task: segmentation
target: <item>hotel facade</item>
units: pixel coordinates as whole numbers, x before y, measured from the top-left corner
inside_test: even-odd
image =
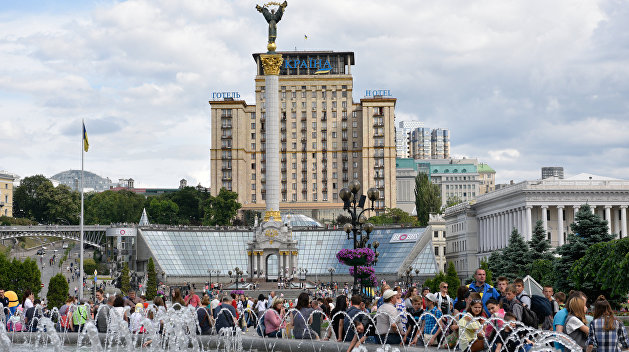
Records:
[[[387,90],[367,91],[359,103],[353,100],[353,80],[351,69],[354,64],[354,53],[325,51],[315,52],[279,52],[284,59],[279,76],[281,202],[279,211],[303,214],[325,222],[331,222],[344,211],[338,192],[355,179],[361,182],[363,193],[372,186],[380,190],[380,198],[374,203],[378,212],[396,206],[396,151],[394,122],[396,101]],[[267,95],[260,54],[252,54],[258,71],[255,80],[255,105],[250,105],[236,95],[211,99],[211,192],[214,196],[223,188],[236,192],[243,210],[264,211],[266,194],[266,140],[271,137],[266,134]]]

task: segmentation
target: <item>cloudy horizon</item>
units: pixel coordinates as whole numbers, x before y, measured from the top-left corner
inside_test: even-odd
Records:
[[[626,179],[629,172],[629,123],[627,94],[629,89],[629,23],[629,3],[616,1],[560,2],[532,1],[446,1],[422,3],[406,0],[389,3],[353,0],[308,2],[291,0],[278,28],[278,50],[326,50],[355,52],[353,100],[361,100],[366,89],[388,89],[397,100],[396,121],[419,120],[427,127],[450,129],[452,155],[479,159],[496,170],[496,183],[540,179],[541,166],[563,166],[567,176],[583,173]],[[158,0],[51,2],[39,0],[0,4],[0,149],[0,169],[25,177],[41,173],[48,177],[68,169],[80,169],[81,119],[85,120],[91,148],[85,156],[85,170],[113,179],[134,178],[137,187],[177,187],[183,177],[192,185],[210,186],[210,106],[211,92],[236,91],[250,104],[254,104],[255,65],[251,53],[265,51],[267,24],[255,9],[256,1]]]

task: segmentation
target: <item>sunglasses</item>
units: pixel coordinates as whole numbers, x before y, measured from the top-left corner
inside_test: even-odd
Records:
[[[476,299],[475,299],[470,302],[472,303],[482,303],[482,300]]]
[[[442,286],[442,290],[443,288],[447,289],[449,287],[447,286]]]

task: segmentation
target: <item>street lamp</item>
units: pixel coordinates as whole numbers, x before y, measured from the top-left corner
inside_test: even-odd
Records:
[[[412,279],[411,279],[413,268],[409,266],[406,270],[406,280],[407,288],[411,287],[412,283]]]
[[[329,267],[328,270],[330,274],[330,289],[332,289],[333,281],[333,275],[335,271],[335,268],[331,267]]]
[[[373,224],[367,222],[366,217],[362,215],[368,210],[375,210],[374,203],[379,197],[379,191],[375,188],[370,188],[367,192],[367,196],[360,194],[361,185],[359,181],[355,180],[350,182],[349,187],[345,187],[339,191],[339,195],[344,203],[344,209],[350,214],[351,222],[344,225],[344,230],[347,234],[348,240],[352,238],[351,233],[353,236],[353,247],[354,249],[367,247],[367,243],[370,235],[374,228]],[[354,281],[353,294],[359,294],[358,283],[358,276],[354,274]],[[366,208],[365,204],[367,197],[371,202],[371,207]],[[357,272],[357,266],[354,266],[354,272]],[[376,260],[378,254],[376,252]]]
[[[234,270],[234,274],[236,278],[236,290],[238,290],[238,287],[239,277],[243,275],[244,273],[239,267],[235,267]],[[231,275],[231,270],[230,272],[230,277]]]

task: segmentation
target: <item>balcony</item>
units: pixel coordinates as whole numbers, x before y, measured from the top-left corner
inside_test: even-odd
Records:
[[[344,116],[343,115],[341,119],[343,120],[347,120],[347,118],[348,120],[347,115]]]
[[[374,133],[373,137],[374,136],[375,137],[384,137],[384,133],[382,132],[378,133]]]
[[[348,146],[343,146],[342,149],[342,151],[348,151]]]
[[[222,144],[221,149],[225,149],[229,150],[233,148],[232,147],[231,145],[223,145]]]
[[[375,165],[374,168],[377,169],[383,169],[384,167],[383,163],[382,165]]]
[[[261,183],[266,183],[266,178],[264,177],[261,178]]]
[[[321,129],[322,132],[326,132],[327,130],[327,126],[322,126]]]
[[[264,134],[261,138],[261,142],[266,142],[266,138]]]
[[[348,129],[347,125],[342,125],[341,129],[343,130],[347,130]]]
[[[307,141],[307,137],[301,137],[301,141],[302,143],[306,143]]]
[[[232,118],[232,114],[231,113],[229,114],[221,114],[221,118],[230,118],[230,119]]]
[[[321,119],[321,121],[327,121],[327,117],[326,116],[322,116]]]
[[[281,133],[282,132],[286,132],[286,127],[284,126],[280,128]]]
[[[266,170],[267,169],[263,167],[262,169],[261,167],[261,173],[265,174]]]
[[[264,189],[261,189],[261,193],[265,194],[266,193],[266,189],[262,188]]]
[[[301,119],[302,123],[303,122],[307,121],[307,117],[306,116],[302,116]]]
[[[286,142],[287,139],[286,136],[283,136],[280,138],[281,142]]]
[[[344,182],[348,182],[349,180],[349,178],[345,176],[342,178],[343,183]]]
[[[221,169],[222,170],[232,170],[232,166],[230,165],[223,165]]]
[[[222,181],[231,181],[232,179],[232,177],[230,176],[222,176]]]
[[[266,118],[265,117],[261,117],[260,120],[260,122],[264,123],[266,120]]]
[[[307,169],[302,169],[301,172],[303,174],[307,174],[308,170],[307,172]]]
[[[348,137],[345,135],[343,136],[342,137],[342,141],[348,141]]]
[[[327,172],[327,168],[325,165],[321,170],[321,172],[325,174]]]
[[[347,155],[343,155],[342,157],[342,161],[348,161],[348,156]]]
[[[376,127],[382,127],[384,126],[384,122],[382,122],[374,121],[373,126]]]
[[[302,156],[301,160],[302,162],[306,162],[307,161],[307,157],[306,156]]]
[[[286,173],[287,169],[286,167],[282,167],[281,170],[282,173]]]
[[[221,139],[232,139],[232,135],[221,135]]]
[[[222,124],[221,127],[223,129],[230,129],[232,128],[232,124]]]
[[[287,150],[287,148],[286,147],[282,147],[280,148],[281,152],[286,152]]]
[[[307,131],[307,127],[301,127],[301,132],[302,132],[306,133]]]
[[[323,141],[327,141],[327,136],[326,135],[322,135],[321,140]]]
[[[342,171],[347,172],[348,170],[348,166],[343,166],[342,169]]]
[[[374,179],[378,180],[380,179],[384,179],[384,175],[382,174],[376,174],[374,177]]]

